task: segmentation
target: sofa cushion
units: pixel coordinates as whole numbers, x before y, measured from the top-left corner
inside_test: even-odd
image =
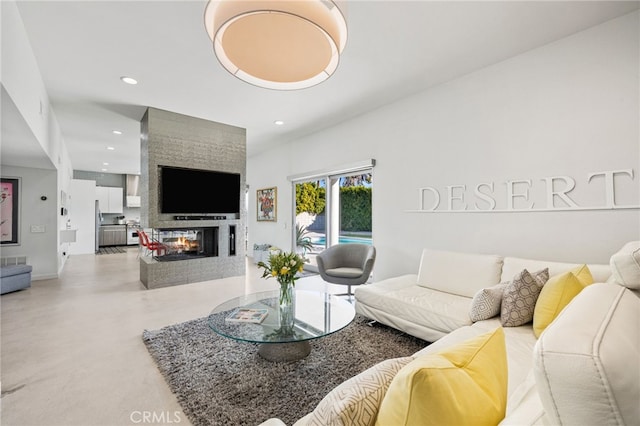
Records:
[[[452,252],[437,250],[424,249],[422,254],[417,283],[420,286],[471,298],[482,288],[491,286],[500,283],[500,278],[503,258],[496,255],[487,255]]]
[[[506,327],[511,327],[520,326],[532,321],[536,302],[543,286],[550,276],[547,268],[531,273],[526,268],[517,274],[509,284],[505,287],[501,307],[500,316],[502,325]]]
[[[20,265],[11,265],[0,267],[0,294],[5,294],[28,288],[31,286],[31,282],[32,266],[30,265],[18,264]]]
[[[501,283],[494,286],[482,289],[475,294],[472,300],[469,317],[470,316],[471,321],[475,322],[492,318],[500,314],[504,288],[509,284],[507,283]]]
[[[505,257],[504,262],[501,281],[508,281],[512,279],[514,275],[518,273],[523,269],[527,269],[530,271],[540,270],[545,268],[549,268],[549,275],[553,276],[570,270],[581,265],[583,263],[569,263],[527,259],[512,257]],[[595,282],[606,282],[611,275],[611,270],[609,264],[587,264]]]
[[[0,278],[8,277],[17,275],[22,274],[30,274],[32,271],[32,265],[19,264],[17,265],[12,265],[2,266],[0,269]]]
[[[383,361],[342,383],[325,396],[311,414],[305,424],[309,425],[322,426],[330,425],[335,426],[374,426],[378,410],[389,385],[398,371],[413,360],[413,357],[401,357]]]
[[[376,425],[435,425],[496,424],[505,417],[507,394],[507,366],[504,331],[499,327],[494,330],[435,353],[418,357],[399,371],[392,381],[380,407]]]
[[[359,268],[345,267],[326,269],[325,272],[327,275],[340,278],[356,278],[362,276],[363,270]]]
[[[529,369],[529,373],[524,380],[509,397],[507,403],[507,410],[505,418],[500,422],[499,426],[531,426],[543,424],[544,410],[538,394],[533,371]],[[509,363],[512,367],[508,370],[512,370],[514,364]]]
[[[392,279],[356,288],[355,292],[356,304],[356,311],[363,314],[362,307],[367,307],[379,310],[391,315],[440,332],[437,336],[432,337],[440,338],[442,333],[446,334],[460,327],[472,324],[469,318],[470,298],[434,290],[415,285],[415,275],[412,281],[410,275],[405,279]],[[427,336],[421,337],[431,341],[436,340]]]
[[[541,291],[535,306],[533,320],[533,329],[537,338],[542,332],[557,316],[582,289],[594,282],[588,267],[586,265],[582,265],[567,272],[551,277],[546,283]]]
[[[628,243],[619,251],[610,258],[610,265],[614,279],[619,284],[632,289],[640,289],[640,241],[635,241]]]
[[[539,394],[547,416],[551,424],[592,424],[596,425],[615,424],[638,424],[640,417],[640,348],[640,299],[629,290],[616,284],[596,283],[587,287],[577,295],[540,337],[534,348],[534,372]]]

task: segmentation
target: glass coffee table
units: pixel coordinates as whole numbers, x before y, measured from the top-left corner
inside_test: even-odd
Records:
[[[331,294],[311,291],[295,290],[292,320],[292,326],[287,326],[281,322],[286,318],[279,306],[279,291],[272,291],[250,294],[234,298],[215,307],[208,317],[208,324],[211,329],[221,335],[236,340],[260,344],[258,352],[261,357],[271,361],[292,361],[302,359],[309,355],[311,348],[309,341],[329,335],[347,326],[355,317],[354,307],[346,300]],[[265,312],[266,316],[260,323],[242,322],[231,322],[229,317],[237,313],[238,309],[254,309],[258,313]]]

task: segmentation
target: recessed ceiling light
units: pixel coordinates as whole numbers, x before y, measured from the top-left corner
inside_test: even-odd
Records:
[[[108,145],[107,150],[115,150],[115,148],[111,146],[109,146]]]
[[[112,133],[117,135],[121,135],[122,133],[121,131],[117,130],[113,130]]]
[[[108,170],[106,168],[102,168],[101,171],[105,172]]]
[[[280,120],[276,120],[275,122],[274,120],[274,124],[280,126],[284,124],[284,121]]]
[[[125,83],[132,85],[136,85],[138,82],[137,80],[131,77],[123,76],[119,78]]]
[[[106,162],[103,163],[104,166],[108,166],[110,164]]]

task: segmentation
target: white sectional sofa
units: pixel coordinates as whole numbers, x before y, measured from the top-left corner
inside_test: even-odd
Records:
[[[478,254],[463,253],[424,249],[418,274],[411,274],[392,278],[369,285],[361,286],[355,290],[355,307],[357,312],[372,319],[428,341],[433,342],[461,327],[473,324],[469,315],[472,299],[479,290],[512,280],[517,273],[526,268],[531,272],[548,267],[550,277],[579,265],[575,264]],[[605,282],[611,275],[609,265],[597,265],[588,265],[595,282]]]
[[[578,424],[583,425],[640,425],[640,324],[640,242],[631,242],[611,257],[610,265],[587,265],[595,282],[585,287],[562,308],[537,339],[531,322],[520,326],[503,327],[500,315],[473,323],[469,317],[472,301],[481,290],[512,279],[524,269],[535,271],[548,268],[552,280],[581,265],[507,257],[424,250],[418,274],[403,276],[360,287],[355,290],[357,312],[418,337],[434,342],[411,357],[385,361],[348,380],[329,393],[314,410],[296,422],[295,426],[316,425],[388,425],[376,421],[381,406],[385,407],[395,379],[411,361],[434,356],[498,329],[503,330],[506,349],[507,385],[504,397],[507,404],[500,425]],[[269,419],[264,425],[283,425],[278,419]],[[457,397],[464,399],[468,393],[464,390]],[[427,395],[421,401],[427,403],[431,398]]]

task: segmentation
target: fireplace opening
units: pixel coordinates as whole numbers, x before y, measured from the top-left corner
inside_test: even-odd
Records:
[[[173,261],[218,256],[218,227],[204,227],[202,228],[152,229],[152,239],[160,244],[160,250],[155,251],[154,259],[158,261]]]

